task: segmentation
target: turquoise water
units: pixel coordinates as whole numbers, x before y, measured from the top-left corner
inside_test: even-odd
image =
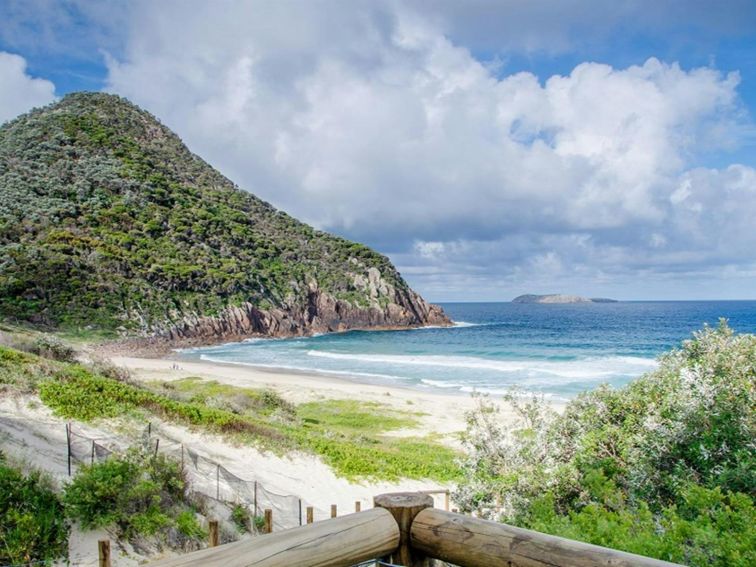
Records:
[[[515,386],[556,398],[568,398],[604,382],[621,385],[654,368],[656,355],[677,345],[706,323],[716,325],[720,317],[726,317],[735,331],[756,333],[756,301],[702,301],[698,302],[631,302],[595,304],[549,305],[501,303],[450,303],[441,305],[457,324],[451,328],[427,328],[407,331],[353,332],[295,339],[256,339],[243,342],[183,351],[182,356],[226,363],[323,373],[371,383],[386,383],[437,391],[477,391],[500,394]]]

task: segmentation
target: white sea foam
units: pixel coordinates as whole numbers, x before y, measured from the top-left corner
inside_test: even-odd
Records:
[[[463,388],[463,384],[456,382],[446,381],[427,379],[422,379],[421,382],[422,383],[433,387],[445,389],[454,388],[459,389]]]
[[[265,369],[286,370],[301,372],[320,374],[372,378],[396,381],[402,381],[411,380],[411,378],[388,374],[380,373],[373,373],[342,370],[333,370],[302,366],[278,364],[258,363],[253,363],[214,357],[202,354],[199,359],[209,362]]]
[[[655,368],[657,363],[652,359],[624,356],[586,358],[563,361],[541,360],[497,360],[473,357],[433,355],[411,355],[357,354],[310,350],[306,354],[312,357],[345,361],[376,364],[386,364],[398,366],[414,366],[476,370],[483,370],[524,376],[534,379],[545,374],[563,378],[584,379],[596,379],[621,374],[638,374]]]

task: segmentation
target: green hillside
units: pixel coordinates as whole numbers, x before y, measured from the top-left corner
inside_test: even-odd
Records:
[[[199,334],[224,336],[256,332],[282,335],[358,327],[415,325],[448,321],[441,310],[427,304],[409,288],[387,258],[362,245],[315,230],[239,188],[186,148],[179,138],[145,111],[118,96],[96,93],[78,93],[13,120],[0,128],[0,317],[62,329],[86,327],[125,332],[172,332],[188,335],[210,315],[217,319]],[[243,313],[233,312],[230,322],[228,306],[239,306]]]

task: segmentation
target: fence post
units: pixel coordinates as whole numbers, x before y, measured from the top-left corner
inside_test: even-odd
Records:
[[[299,519],[299,525],[301,526],[303,522],[302,521],[302,501],[300,497],[298,500],[298,505],[299,511],[298,515]]]
[[[336,518],[337,516],[337,506],[336,504],[332,504],[331,507],[331,518]]]
[[[110,540],[98,540],[98,549],[99,567],[111,567]]]
[[[450,503],[450,491],[447,489],[445,492],[445,510],[448,511],[449,511]]]
[[[66,423],[67,450],[68,475],[70,478],[71,474],[71,432],[70,423]]]
[[[265,533],[268,534],[272,533],[273,529],[273,513],[271,509],[265,509],[264,513],[265,525]]]
[[[258,488],[258,483],[255,479],[254,484],[254,516],[257,517],[258,515],[258,506],[257,502]]]
[[[433,507],[433,498],[428,494],[408,492],[402,493],[392,493],[379,495],[374,498],[374,506],[384,508],[392,514],[400,529],[400,543],[398,549],[391,557],[389,562],[411,567],[427,567],[429,564],[426,557],[410,547],[410,529],[415,516],[424,509]]]
[[[312,524],[314,520],[314,510],[313,506],[308,506],[306,509],[306,523],[308,524]]]
[[[94,464],[95,456],[95,440],[92,440],[91,456],[91,460],[90,464],[92,465]]]
[[[355,512],[360,512],[361,510],[361,502],[359,501],[355,501]]]
[[[154,457],[157,457],[158,453],[159,444],[160,440],[159,438],[156,438],[156,442],[154,454]]]
[[[219,524],[218,520],[209,520],[209,547],[215,547],[219,545]]]

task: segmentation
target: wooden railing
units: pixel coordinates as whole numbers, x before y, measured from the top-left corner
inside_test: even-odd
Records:
[[[611,567],[671,567],[676,564],[453,513],[432,508],[433,500],[429,495],[418,493],[395,493],[376,496],[374,509],[200,551],[150,564],[154,567],[201,567],[210,566],[233,567],[347,567],[372,559],[381,558],[393,564],[411,567],[427,567],[432,559],[447,561],[461,567]]]

